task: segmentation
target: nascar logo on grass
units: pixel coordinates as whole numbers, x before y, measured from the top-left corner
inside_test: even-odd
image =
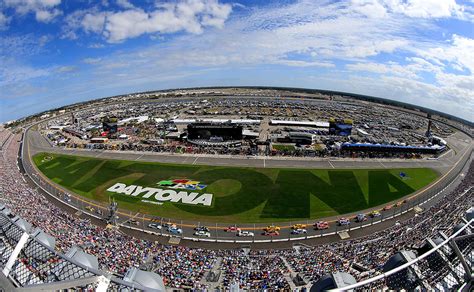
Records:
[[[169,188],[174,189],[178,189],[197,190],[202,190],[208,186],[204,184],[200,184],[200,182],[187,179],[175,179],[173,180],[163,180],[157,183],[158,185]]]
[[[144,199],[147,199],[153,196],[159,202],[167,201],[174,202],[180,202],[184,204],[211,206],[212,202],[213,194],[204,193],[203,195],[195,192],[177,191],[175,190],[202,190],[208,186],[199,182],[187,179],[176,179],[174,180],[163,180],[157,183],[160,186],[169,189],[163,189],[133,185],[128,185],[121,183],[117,183],[107,189],[110,192],[128,195],[135,197],[140,195]],[[141,201],[147,202],[146,200]]]

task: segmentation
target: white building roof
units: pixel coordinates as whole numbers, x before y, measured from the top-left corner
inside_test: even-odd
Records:
[[[297,126],[306,126],[324,128],[329,128],[329,122],[321,121],[315,121],[317,122],[311,121],[300,121],[282,120],[272,120],[271,119],[270,124],[274,125]]]
[[[259,133],[253,131],[247,130],[249,129],[245,129],[242,131],[242,135],[245,136],[249,136],[258,137],[259,135]]]
[[[138,123],[141,123],[147,120],[148,120],[148,116],[140,116],[136,117],[132,117],[121,120],[118,123],[118,125],[122,125],[134,120]]]
[[[357,129],[356,128],[357,132],[363,135],[369,135],[369,133],[362,129],[358,128]]]
[[[229,121],[233,124],[260,124],[261,120],[245,119],[173,119],[172,121],[176,124],[188,124],[198,122],[219,123],[225,123]]]

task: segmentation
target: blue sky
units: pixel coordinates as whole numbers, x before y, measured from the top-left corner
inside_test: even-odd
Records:
[[[258,85],[318,88],[366,94],[417,104],[449,113],[474,122],[474,2],[450,0],[373,0],[335,1],[238,1],[192,0],[182,1],[134,0],[0,0],[0,123],[62,105],[113,95],[141,91],[182,87],[241,85]]]

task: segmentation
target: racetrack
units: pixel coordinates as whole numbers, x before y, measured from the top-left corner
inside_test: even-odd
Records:
[[[51,147],[45,139],[36,131],[29,131],[25,134],[24,143],[25,157],[29,157],[33,153],[44,152],[44,151],[93,157],[99,157],[124,160],[171,162],[175,163],[196,165],[211,164],[228,166],[233,165],[254,165],[268,168],[280,165],[294,166],[300,168],[310,167],[315,169],[317,165],[327,169],[338,168],[376,168],[405,167],[409,168],[430,167],[435,169],[444,175],[448,173],[459,160],[468,159],[472,147],[470,138],[465,134],[458,132],[447,139],[452,150],[443,155],[439,160],[346,160],[312,159],[307,160],[272,158],[213,157],[180,155],[168,155],[152,153],[112,152],[64,149]],[[438,191],[423,192],[418,195],[419,200],[411,201],[406,205],[387,211],[382,211],[383,222],[379,225],[380,220],[371,220],[366,224],[352,223],[351,227],[341,228],[331,223],[330,229],[323,231],[315,231],[308,229],[308,235],[304,237],[296,235],[290,235],[290,228],[294,221],[283,224],[280,236],[272,238],[260,236],[261,225],[241,225],[243,229],[255,231],[255,237],[249,240],[245,238],[239,242],[253,243],[257,241],[262,247],[270,245],[264,243],[272,240],[271,246],[277,247],[292,244],[289,240],[305,238],[312,242],[325,242],[338,239],[333,233],[343,230],[350,231],[351,236],[360,236],[390,225],[385,219],[390,219],[394,215],[404,214],[396,218],[404,218],[413,214],[411,210],[413,206],[422,202]],[[218,240],[221,244],[201,242],[200,244],[188,243],[195,246],[220,247],[224,245],[232,246],[231,242],[236,240],[235,234],[229,234],[223,231],[225,224],[210,225],[213,236],[212,241]],[[137,237],[141,231],[154,232],[160,234],[169,235],[165,232],[148,229],[147,224],[151,218],[139,216],[131,212],[120,211],[120,222],[125,222],[129,216],[139,220],[139,226],[122,225],[134,228],[139,232],[133,232]],[[195,240],[192,236],[194,226],[204,223],[177,220],[178,225],[183,227],[184,233],[181,237]],[[73,199],[73,204],[84,211],[89,213],[86,207],[91,206],[96,209],[100,207],[91,202],[77,200]],[[60,194],[66,192],[53,186],[46,187],[52,194],[56,192]],[[330,222],[338,218],[332,217],[326,219]],[[281,244],[274,241],[284,240]],[[28,169],[29,174],[35,170]],[[345,216],[354,216],[349,213]],[[364,228],[358,229],[363,224]],[[446,191],[453,187],[449,186]],[[440,189],[434,187],[430,189]],[[152,235],[142,235],[147,237]]]

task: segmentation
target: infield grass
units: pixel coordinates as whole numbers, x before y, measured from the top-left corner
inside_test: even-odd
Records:
[[[79,195],[101,202],[107,202],[112,195],[119,204],[120,208],[152,215],[181,219],[192,219],[210,222],[270,222],[312,219],[354,212],[384,204],[405,196],[428,185],[438,177],[438,172],[428,168],[384,169],[284,169],[206,166],[110,160],[86,157],[41,153],[33,157],[35,163],[41,172],[58,184]],[[191,205],[167,202],[160,205],[141,202],[142,198],[107,192],[107,188],[118,182],[146,187],[161,188],[156,184],[162,180],[177,179],[184,178],[198,181],[208,186],[203,190],[197,192],[214,194],[212,206]],[[403,179],[399,173],[407,174]]]

